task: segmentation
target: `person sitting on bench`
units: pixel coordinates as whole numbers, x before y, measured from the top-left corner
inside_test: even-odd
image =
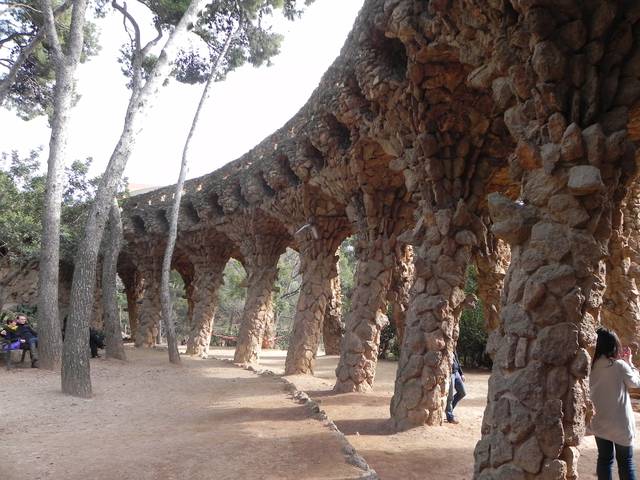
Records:
[[[18,334],[18,326],[17,322],[15,318],[8,320],[6,325],[0,330],[0,335],[4,340],[7,344],[12,345],[18,342],[22,344],[25,343],[25,340],[20,338]]]
[[[19,314],[16,316],[17,326],[17,333],[20,339],[24,340],[28,345],[31,357],[31,364],[32,368],[38,368],[38,354],[37,349],[38,339],[37,332],[27,324],[28,320],[26,314]]]

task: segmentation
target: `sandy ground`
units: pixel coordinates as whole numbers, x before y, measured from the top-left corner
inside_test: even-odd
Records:
[[[458,480],[471,479],[473,475],[473,451],[480,434],[480,429],[487,393],[488,371],[465,372],[467,395],[456,408],[456,414],[460,421],[458,425],[446,424],[440,427],[425,427],[394,434],[388,424],[390,404],[397,362],[379,361],[376,377],[375,391],[367,394],[346,394],[336,395],[331,392],[335,378],[334,371],[339,357],[333,356],[319,356],[314,377],[306,376],[292,376],[287,378],[317,401],[357,450],[382,479],[427,479]],[[595,480],[596,447],[592,436],[582,440],[579,472],[581,480]],[[265,351],[261,357],[261,367],[270,369],[276,373],[282,373],[286,351]],[[211,354],[219,358],[233,358],[233,349],[214,349]],[[640,449],[636,448],[635,457],[640,459]],[[640,417],[636,412],[636,422],[640,421]]]
[[[309,410],[292,400],[279,379],[257,375],[221,361],[184,358],[182,367],[170,366],[165,352],[128,349],[129,363],[100,359],[92,360],[94,399],[88,400],[77,399],[60,394],[59,375],[32,368],[0,369],[0,479],[103,480],[160,480],[183,479],[195,480],[254,479],[356,479],[362,475],[362,471],[346,463],[337,435],[320,422],[311,418]]]

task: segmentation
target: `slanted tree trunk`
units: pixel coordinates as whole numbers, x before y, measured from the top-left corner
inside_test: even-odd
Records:
[[[118,202],[114,199],[109,218],[108,234],[105,244],[106,247],[103,261],[102,282],[102,297],[104,313],[103,317],[106,341],[105,343],[107,357],[116,358],[122,360],[126,360],[126,356],[123,345],[121,328],[117,305],[117,291],[116,287],[117,275],[117,263],[121,245],[122,237],[122,226]]]
[[[213,84],[217,75],[220,64],[226,55],[229,46],[236,30],[235,26],[229,33],[222,50],[216,59],[208,78],[192,121],[191,127],[184,145],[178,182],[175,186],[174,201],[172,207],[170,221],[169,235],[163,261],[161,281],[161,295],[162,309],[166,332],[170,363],[180,363],[180,360],[175,333],[175,324],[173,318],[172,305],[169,287],[169,281],[171,266],[171,261],[176,241],[179,211],[183,187],[187,171],[189,153],[192,139],[195,132],[204,103],[209,98]]]
[[[91,397],[91,385],[89,359],[89,352],[86,346],[89,333],[89,320],[94,294],[93,288],[87,287],[95,285],[98,252],[107,217],[113,199],[136,138],[142,128],[144,119],[143,113],[149,106],[153,97],[171,71],[175,50],[207,0],[193,0],[178,24],[169,37],[148,79],[142,88],[134,88],[126,114],[123,130],[98,187],[95,200],[89,212],[84,234],[78,249],[78,255],[73,277],[70,307],[62,363],[62,389],[64,393],[82,397]],[[140,67],[135,77],[141,78]]]
[[[60,217],[62,197],[62,180],[68,135],[68,118],[72,103],[74,84],[74,75],[82,53],[86,4],[87,0],[73,0],[72,19],[68,36],[66,54],[63,50],[59,39],[51,0],[41,0],[41,8],[43,13],[47,39],[51,48],[56,80],[54,92],[54,108],[51,121],[52,129],[49,146],[48,166],[42,223],[41,253],[39,267],[38,293],[39,341],[40,367],[56,371],[60,366],[62,341],[58,307]]]

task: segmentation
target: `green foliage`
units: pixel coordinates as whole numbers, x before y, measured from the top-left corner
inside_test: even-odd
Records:
[[[26,157],[21,157],[15,150],[10,154],[4,153],[0,155],[0,256],[9,255],[13,259],[27,260],[37,258],[40,252],[41,230],[41,221],[47,175],[42,174],[38,150],[34,150]],[[89,180],[87,176],[91,158],[84,161],[75,161],[65,171],[60,234],[62,260],[71,262],[74,254],[88,203],[93,196],[97,179]]]
[[[17,315],[19,313],[27,315],[29,320],[29,324],[37,331],[37,306],[21,305],[23,304],[17,306],[14,310],[6,310],[0,311],[0,328],[8,322],[8,320],[15,318]]]
[[[55,81],[54,67],[49,57],[51,52],[46,42],[41,42],[36,47],[21,68],[7,96],[7,105],[15,110],[16,114],[26,120],[44,114],[51,115],[53,107],[53,89]],[[0,73],[0,81],[6,76],[22,50],[29,44],[43,26],[43,16],[40,9],[40,0],[26,0],[13,3],[7,12],[0,16]],[[81,63],[99,52],[98,35],[95,24],[86,21],[84,31],[84,42]],[[69,8],[59,15],[56,21],[63,49],[68,39],[71,18],[71,8]],[[53,1],[54,9],[62,4],[61,0]],[[96,3],[96,8],[100,8],[104,1],[100,0]]]
[[[484,323],[484,315],[481,301],[477,301],[474,308],[468,308],[463,310],[460,320],[460,331],[457,346],[457,351],[461,362],[464,366],[477,367],[491,367],[491,360],[485,353],[487,338],[487,334]],[[470,294],[477,294],[478,287],[477,270],[474,265],[470,265],[467,270],[465,289],[465,293]]]
[[[45,177],[36,174],[39,166],[38,157],[39,151],[32,151],[28,157],[20,159],[16,151],[9,156],[5,152],[0,158],[0,254],[27,259],[36,257],[39,253],[40,249],[41,225],[40,225],[45,187]]]

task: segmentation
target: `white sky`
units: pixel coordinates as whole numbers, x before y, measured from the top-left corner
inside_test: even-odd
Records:
[[[281,126],[301,108],[319,82],[322,75],[337,56],[364,0],[316,0],[299,21],[278,23],[276,30],[285,35],[280,55],[274,58],[272,66],[256,69],[248,65],[228,75],[226,81],[216,85],[202,115],[194,140],[188,178],[208,173],[237,158]],[[125,86],[126,81],[116,60],[120,46],[127,41],[120,16],[113,13],[98,22],[102,51],[89,62],[81,66],[78,73],[80,100],[72,112],[68,161],[93,156],[92,175],[102,172],[120,133],[129,93]],[[183,146],[203,85],[189,86],[173,81],[159,96],[129,161],[125,174],[133,184],[162,185],[176,183]],[[0,152],[15,149],[25,152],[41,145],[45,147],[44,162],[50,134],[45,117],[25,122],[6,109],[0,108]]]

